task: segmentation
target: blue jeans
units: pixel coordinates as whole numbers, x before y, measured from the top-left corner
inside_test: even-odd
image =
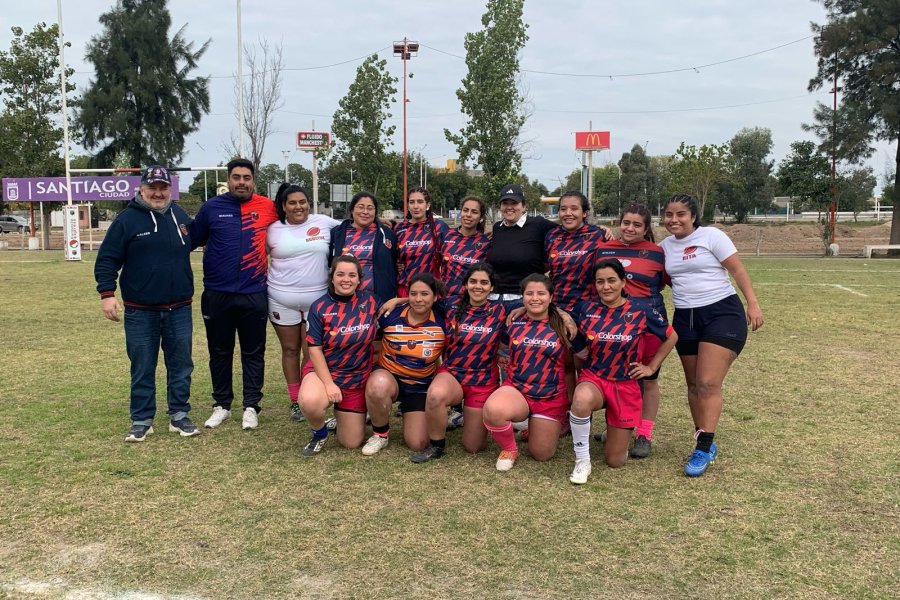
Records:
[[[124,325],[127,353],[131,363],[131,382],[130,411],[133,424],[151,425],[156,412],[156,384],[155,379],[159,350],[162,346],[167,375],[167,397],[168,413],[173,421],[184,418],[191,409],[189,402],[191,376],[193,368],[192,355],[192,320],[191,305],[186,305],[170,311],[159,311],[125,308]]]

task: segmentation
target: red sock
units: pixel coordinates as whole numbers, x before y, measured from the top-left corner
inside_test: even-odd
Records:
[[[502,450],[509,451],[517,451],[514,431],[511,422],[507,422],[504,426],[498,427],[488,425],[485,421],[484,426],[490,433]]]
[[[293,404],[297,404],[298,402],[300,386],[302,384],[298,383],[288,383],[287,385],[290,401]]]
[[[640,423],[636,429],[635,436],[636,437],[643,435],[649,440],[652,438],[652,433],[655,422],[652,420],[645,419],[641,419]]]

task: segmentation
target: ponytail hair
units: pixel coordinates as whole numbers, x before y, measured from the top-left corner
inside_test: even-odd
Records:
[[[571,348],[571,344],[568,338],[564,322],[555,303],[551,301],[548,308],[548,316],[549,324],[566,348]],[[546,275],[539,273],[534,273],[524,278],[521,283],[521,292],[524,300],[524,293],[526,288],[529,283],[539,283],[543,284],[552,297],[555,290],[553,283]]]

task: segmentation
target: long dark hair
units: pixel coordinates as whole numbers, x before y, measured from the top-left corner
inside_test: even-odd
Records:
[[[606,258],[600,260],[595,263],[591,272],[593,278],[596,282],[596,272],[605,268],[611,268],[621,280],[626,281],[627,277],[626,270],[618,258]],[[624,299],[627,295],[623,287],[621,294]],[[634,211],[626,211],[630,213]]]
[[[550,326],[562,341],[566,348],[571,347],[563,320],[555,303],[551,301],[548,308],[548,318]],[[523,304],[525,290],[529,283],[540,283],[544,285],[552,297],[555,290],[553,283],[546,275],[539,273],[533,273],[522,280],[520,289],[523,296]]]
[[[281,223],[286,223],[286,212],[284,208],[284,203],[289,195],[295,193],[302,193],[309,204],[309,195],[304,188],[298,185],[287,182],[283,182],[278,189],[275,198],[275,206],[278,217]]]
[[[409,190],[407,196],[407,202],[410,195],[414,193],[421,193],[423,196],[428,206],[426,210],[426,220],[432,239],[433,254],[432,255],[432,271],[435,275],[440,272],[441,259],[443,248],[443,240],[438,236],[435,219],[431,208],[432,204],[432,199],[430,194],[426,188],[422,186],[418,186]],[[404,221],[404,226],[408,226],[411,218],[411,214],[408,209]]]
[[[655,244],[655,236],[652,229],[651,223],[652,215],[648,207],[642,204],[632,203],[625,207],[618,218],[620,227],[625,214],[636,214],[642,217],[645,227],[644,239],[645,239]]]
[[[364,198],[368,198],[372,200],[375,210],[375,219],[374,223],[378,223],[378,200],[375,195],[367,191],[360,191],[352,197],[349,206],[350,217],[349,219],[352,224],[353,218],[352,212],[358,202]]]
[[[483,233],[485,231],[486,219],[486,212],[487,208],[485,202],[478,196],[471,195],[464,198],[460,204],[460,211],[467,201],[473,201],[478,203],[480,214],[480,218],[476,226],[476,231]]]
[[[349,263],[355,265],[358,275],[360,281],[359,285],[362,285],[363,270],[359,261],[355,256],[343,254],[333,259],[329,270],[328,281],[328,290],[333,295],[337,295],[333,282],[333,277],[336,271],[336,266],[340,263]]]
[[[471,265],[465,272],[463,278],[463,283],[465,287],[456,310],[454,320],[454,332],[458,330],[459,323],[467,308],[472,304],[466,284],[473,275],[478,272],[482,272],[486,273],[490,282],[492,287],[496,289],[495,270],[491,265],[485,262],[479,262]]]
[[[673,203],[682,203],[689,209],[693,218],[693,225],[694,229],[701,227],[701,216],[699,213],[699,209],[696,200],[691,196],[687,194],[675,194],[664,203],[664,208],[666,208]]]

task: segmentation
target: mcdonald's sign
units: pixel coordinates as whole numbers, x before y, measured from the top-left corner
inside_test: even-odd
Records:
[[[575,142],[576,150],[602,150],[610,148],[610,131],[585,131],[575,133]]]

